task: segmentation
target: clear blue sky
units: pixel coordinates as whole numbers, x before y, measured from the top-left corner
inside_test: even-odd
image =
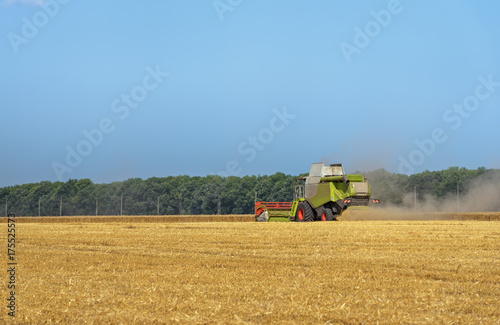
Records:
[[[307,173],[312,162],[342,162],[348,172],[385,168],[393,172],[415,173],[425,170],[441,170],[451,166],[500,168],[500,34],[499,3],[492,1],[334,1],[260,0],[148,1],[4,0],[0,6],[0,52],[1,56],[0,97],[1,134],[0,187],[32,182],[88,178],[98,183],[140,178],[217,173],[243,175],[272,174],[279,171],[289,174]]]

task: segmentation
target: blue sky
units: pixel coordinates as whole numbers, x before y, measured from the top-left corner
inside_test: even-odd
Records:
[[[98,183],[157,176],[218,174],[243,176],[281,172],[292,174],[307,172],[312,162],[342,162],[348,172],[385,168],[392,172],[416,173],[426,170],[441,170],[451,166],[500,168],[499,138],[500,96],[500,4],[489,1],[339,1],[255,0],[153,1],[142,1],[4,0],[0,6],[1,95],[0,99],[1,133],[0,187],[32,182],[88,178]]]

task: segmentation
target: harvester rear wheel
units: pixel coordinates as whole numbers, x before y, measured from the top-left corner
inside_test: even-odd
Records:
[[[307,202],[303,201],[304,202],[300,202],[297,209],[296,216],[295,220],[299,222],[305,222],[314,221],[314,215],[313,211],[311,207]]]
[[[335,221],[336,219],[332,209],[331,208],[320,206],[317,210],[317,214],[319,218],[320,221]]]

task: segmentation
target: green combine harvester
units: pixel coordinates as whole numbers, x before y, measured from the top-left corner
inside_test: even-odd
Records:
[[[291,202],[257,202],[255,206],[256,221],[268,221],[274,217],[288,217],[290,221],[305,222],[320,220],[321,221],[335,221],[342,213],[346,209],[350,206],[368,206],[371,194],[370,186],[363,175],[345,175],[342,164],[338,164],[324,165],[324,163],[314,163],[311,167],[310,172],[308,177],[301,177],[297,179],[294,185],[294,200]],[[373,199],[372,203],[380,203],[379,200]]]

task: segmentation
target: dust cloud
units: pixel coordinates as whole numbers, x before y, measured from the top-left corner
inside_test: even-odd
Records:
[[[343,220],[467,220],[471,219],[476,220],[498,220],[500,217],[500,174],[496,173],[487,173],[468,184],[468,190],[464,193],[460,192],[457,201],[457,195],[451,195],[439,200],[430,195],[426,195],[422,198],[417,199],[416,204],[413,192],[404,195],[402,206],[391,205],[386,203],[379,206],[372,206],[372,209],[364,210],[359,210],[354,207],[347,209],[340,219]]]

